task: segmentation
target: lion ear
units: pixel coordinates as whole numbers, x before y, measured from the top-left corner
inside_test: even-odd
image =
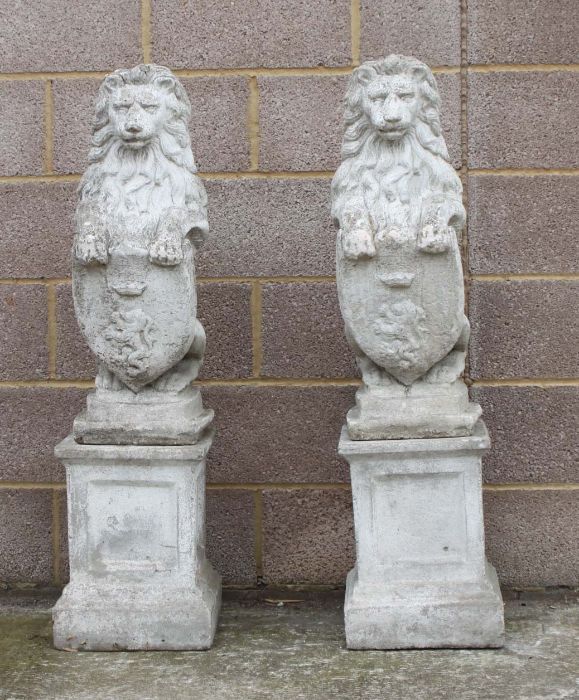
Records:
[[[168,92],[172,92],[175,88],[175,81],[172,77],[168,76],[163,76],[156,78],[154,82],[156,86]]]
[[[111,93],[121,87],[123,83],[123,79],[120,75],[112,74],[104,78],[103,84],[104,88],[110,93]]]

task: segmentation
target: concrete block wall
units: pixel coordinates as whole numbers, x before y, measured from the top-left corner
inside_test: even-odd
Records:
[[[199,259],[201,317],[208,331],[207,361],[201,378],[206,404],[216,409],[218,433],[208,468],[208,550],[229,585],[342,584],[353,559],[353,532],[347,466],[335,454],[339,430],[358,383],[352,356],[344,340],[334,285],[334,238],[329,215],[329,183],[339,158],[341,100],[348,74],[361,61],[391,52],[411,52],[434,67],[443,98],[445,133],[453,162],[463,178],[470,221],[465,246],[469,308],[473,331],[467,379],[484,408],[494,446],[484,465],[488,550],[506,586],[579,585],[578,348],[577,190],[579,169],[575,122],[579,92],[577,44],[579,21],[575,0],[407,0],[238,0],[222,3],[205,0],[81,0],[72,6],[60,0],[5,2],[0,11],[0,579],[8,585],[58,585],[67,580],[65,472],[52,456],[53,445],[68,432],[91,384],[95,365],[76,327],[71,302],[69,260],[76,186],[86,161],[92,100],[101,77],[116,67],[151,61],[168,65],[181,77],[193,101],[193,148],[209,192],[212,236]]]

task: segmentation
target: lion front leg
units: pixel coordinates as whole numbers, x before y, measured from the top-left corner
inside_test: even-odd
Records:
[[[338,239],[343,251],[345,257],[351,260],[370,259],[376,255],[376,250],[372,231],[368,217],[358,210],[344,212],[338,234]]]
[[[74,240],[73,250],[75,259],[85,266],[97,264],[106,265],[108,261],[108,237],[104,225],[97,220],[92,218],[88,218],[80,222]]]
[[[182,210],[176,208],[165,211],[161,218],[157,230],[157,236],[149,248],[149,258],[152,263],[162,266],[174,266],[180,264],[183,259],[183,240],[187,232]]]

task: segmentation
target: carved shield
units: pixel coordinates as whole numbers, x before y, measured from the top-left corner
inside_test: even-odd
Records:
[[[107,265],[84,266],[75,260],[73,266],[73,287],[75,311],[82,332],[90,348],[104,365],[135,392],[156,379],[183,358],[193,342],[197,304],[192,247],[187,241],[183,244],[184,259],[180,264],[170,267],[151,264],[146,248],[124,242],[110,251]]]
[[[355,260],[344,257],[340,231],[337,243],[337,279],[340,307],[348,331],[355,342],[368,357],[403,384],[410,385],[450,352],[458,339],[464,323],[464,295],[462,269],[458,244],[452,228],[446,231],[444,251],[431,245],[413,228],[392,228],[375,235],[376,256]]]

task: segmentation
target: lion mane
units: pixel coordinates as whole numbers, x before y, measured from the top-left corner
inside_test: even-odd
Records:
[[[161,186],[164,182],[170,191],[173,207],[188,211],[188,220],[203,236],[206,232],[206,194],[202,183],[196,175],[197,169],[192,152],[188,126],[191,110],[190,101],[183,87],[167,67],[143,64],[131,69],[120,69],[107,76],[101,84],[96,101],[88,168],[85,172],[79,187],[79,205],[77,209],[77,224],[88,206],[91,210],[96,206],[106,218],[138,206],[140,217],[147,212],[153,218],[159,218],[162,199]],[[109,106],[114,93],[125,85],[150,86],[162,95],[170,115],[163,125],[161,130],[147,147],[139,151],[131,151],[125,148],[115,132],[109,118]],[[134,193],[138,187],[138,198]]]
[[[342,146],[342,162],[336,173],[332,183],[332,214],[335,224],[339,228],[344,212],[364,200],[369,191],[377,200],[384,188],[384,175],[389,171],[403,172],[402,181],[419,171],[423,179],[423,190],[428,189],[433,197],[460,200],[462,191],[461,182],[450,163],[447,148],[442,134],[440,122],[440,100],[435,79],[428,66],[413,58],[392,54],[381,60],[366,62],[353,72],[346,94],[344,120],[345,129]],[[391,143],[381,138],[369,120],[363,109],[363,100],[368,86],[376,77],[402,75],[411,79],[416,87],[421,105],[413,128],[402,138],[400,143]]]

